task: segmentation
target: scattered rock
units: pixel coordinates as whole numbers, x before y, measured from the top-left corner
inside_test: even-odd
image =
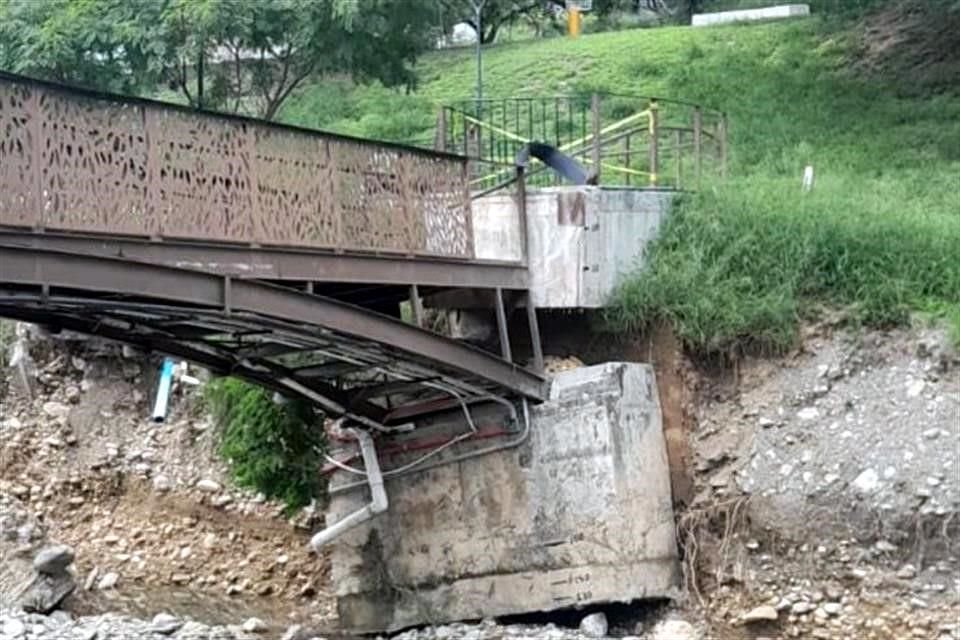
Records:
[[[657,624],[654,628],[650,640],[700,640],[702,636],[693,625],[688,622],[681,620],[665,620]]]
[[[258,618],[251,617],[242,624],[242,628],[245,632],[252,633],[265,633],[269,628],[267,624]]]
[[[212,480],[208,479],[201,479],[196,483],[196,487],[200,490],[205,492],[214,493],[219,492],[221,489],[220,485],[216,482]]]
[[[753,609],[743,616],[743,621],[749,623],[765,621],[777,621],[779,616],[777,611],[773,606],[765,605]]]
[[[607,636],[608,626],[608,622],[606,616],[602,611],[585,616],[581,621],[579,627],[580,632],[588,637],[595,638],[601,638]]]
[[[899,569],[896,574],[897,577],[903,579],[912,579],[916,577],[917,571],[915,567],[911,564],[906,564]]]
[[[174,616],[166,613],[158,613],[153,619],[151,627],[151,631],[164,635],[168,635],[172,634],[178,630],[183,626],[183,622]]]
[[[58,546],[47,547],[41,550],[35,557],[33,563],[33,568],[39,573],[49,575],[58,575],[65,572],[74,559],[74,553],[71,547],[64,545],[56,545]]]
[[[97,578],[99,573],[99,569],[95,566],[88,575],[85,581],[84,586],[84,590],[88,591],[92,590],[96,583]]]
[[[159,474],[153,478],[152,485],[155,490],[160,492],[164,492],[168,491],[172,489],[172,483],[170,479],[165,474]]]
[[[115,587],[119,580],[119,575],[114,572],[110,572],[103,575],[99,580],[96,587],[100,590],[107,590]]]
[[[48,401],[43,404],[42,409],[47,416],[57,419],[65,419],[69,416],[70,408],[68,405],[54,401]]]
[[[793,604],[790,609],[791,613],[799,615],[805,614],[810,612],[814,610],[816,606],[811,603],[805,601],[801,601]]]
[[[907,397],[916,397],[920,395],[923,391],[926,385],[925,380],[919,379],[910,381],[907,385]]]
[[[13,639],[20,638],[26,635],[26,626],[20,621],[14,618],[7,618],[2,621],[2,626],[0,626],[0,631],[2,631],[4,637]]]
[[[880,486],[881,484],[878,473],[873,469],[866,469],[857,476],[853,481],[853,486],[862,493],[868,494],[875,492]]]

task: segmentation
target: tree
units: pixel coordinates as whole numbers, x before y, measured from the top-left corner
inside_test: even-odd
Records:
[[[415,79],[412,66],[418,55],[431,46],[430,22],[435,15],[433,0],[405,0],[400,4],[387,0],[45,0],[0,0],[0,68],[111,91],[153,92],[162,82],[177,90],[193,106],[228,110],[273,118],[287,97],[310,76],[349,75],[359,81],[377,80],[388,86],[413,86]]]
[[[480,14],[482,31],[480,35],[481,43],[486,44],[494,42],[503,27],[521,20],[534,20],[536,30],[540,32],[543,14],[555,16],[566,9],[566,0],[485,0]],[[662,0],[594,0],[592,10],[594,15],[603,16],[620,11],[636,10],[642,8],[663,13],[671,13],[671,8]],[[446,24],[451,20],[455,22],[466,22],[477,32],[476,15],[473,0],[438,0],[441,8],[443,32],[448,32],[452,24]]]
[[[104,90],[131,93],[136,92],[152,71],[159,72],[165,44],[143,25],[159,25],[162,5],[152,0],[117,0],[109,1],[87,0],[0,0],[0,69]]]
[[[494,42],[502,27],[512,24],[522,18],[534,16],[539,13],[565,8],[565,0],[484,0],[480,13],[480,23],[479,27],[482,31],[479,35],[481,43],[485,44]],[[463,22],[469,24],[476,33],[478,29],[474,0],[439,0],[444,20],[450,19],[454,22]],[[443,24],[445,33],[453,24]]]

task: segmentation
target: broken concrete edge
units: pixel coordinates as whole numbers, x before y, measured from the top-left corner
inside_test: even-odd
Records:
[[[387,482],[391,510],[339,538],[332,548],[333,576],[343,629],[367,633],[398,630],[413,626],[655,598],[678,597],[679,570],[668,465],[653,367],[644,364],[609,363],[562,372],[554,379],[548,401],[532,409],[529,440],[518,448],[458,462]],[[330,507],[330,523],[352,512],[367,500],[366,490],[334,495]],[[463,414],[449,414],[431,426],[447,433],[463,430]],[[354,480],[337,476],[331,486]]]

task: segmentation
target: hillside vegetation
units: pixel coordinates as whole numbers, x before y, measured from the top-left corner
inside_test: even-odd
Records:
[[[876,326],[900,324],[918,317],[949,317],[960,335],[960,98],[957,91],[908,95],[883,78],[862,76],[854,60],[863,46],[857,26],[815,19],[703,29],[674,27],[595,34],[572,40],[557,38],[491,47],[484,54],[485,95],[497,97],[607,91],[689,99],[730,113],[731,178],[684,197],[656,243],[649,268],[629,276],[607,318],[610,328],[636,329],[658,320],[670,321],[689,348],[706,353],[728,353],[749,345],[781,350],[793,342],[798,319],[824,305],[845,310],[850,320]],[[407,141],[430,138],[436,104],[471,96],[475,70],[470,49],[433,54],[421,61],[419,90],[412,94],[335,83],[311,87],[290,101],[282,116],[288,121],[365,136]],[[812,193],[800,193],[800,175],[807,163],[816,167],[816,185]]]

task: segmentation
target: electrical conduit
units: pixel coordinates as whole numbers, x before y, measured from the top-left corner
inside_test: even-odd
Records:
[[[371,492],[371,502],[367,505],[314,535],[311,541],[311,546],[319,553],[324,545],[330,542],[345,532],[371,519],[376,515],[385,512],[388,507],[388,501],[373,439],[368,432],[357,429],[350,429],[351,433],[355,436],[359,443],[366,472],[367,483]]]

